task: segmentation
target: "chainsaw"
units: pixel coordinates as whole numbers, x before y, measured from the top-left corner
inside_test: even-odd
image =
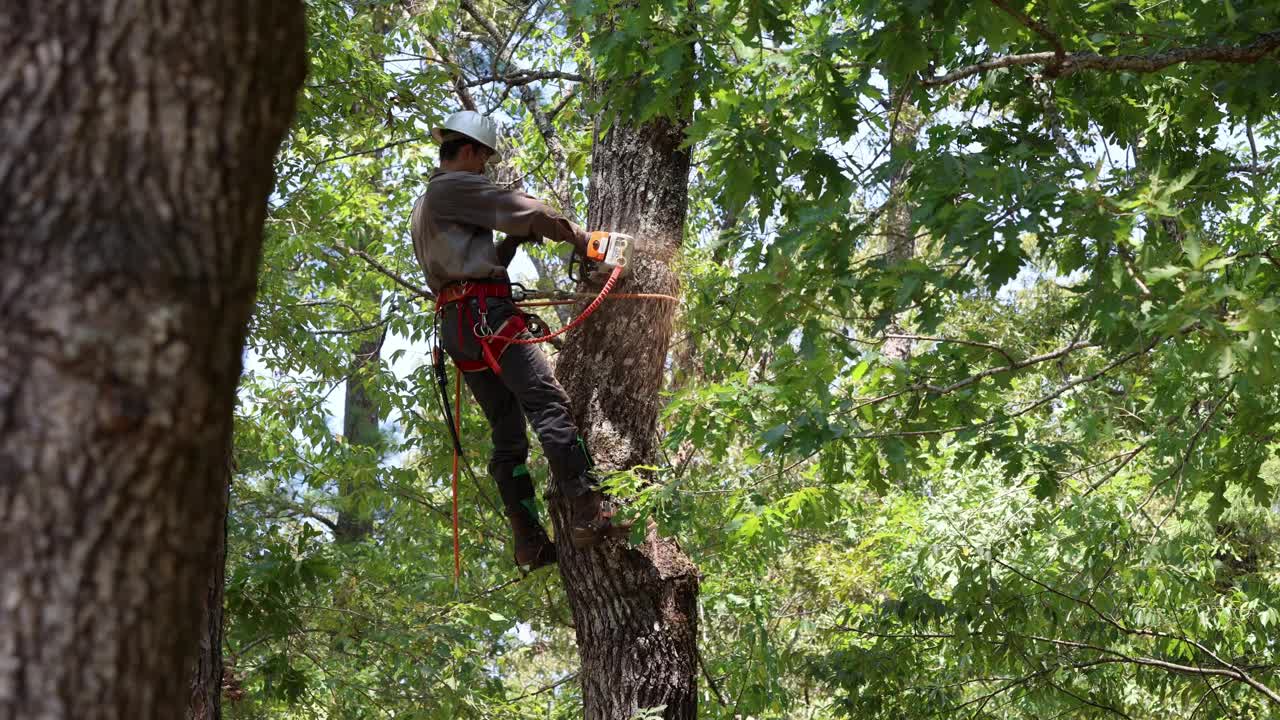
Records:
[[[578,283],[600,285],[615,271],[619,269],[619,280],[627,274],[632,263],[633,253],[637,247],[644,249],[644,245],[632,236],[621,233],[605,231],[592,231],[584,254],[575,252],[568,262],[568,275],[571,280]],[[511,295],[514,302],[571,300],[584,298],[584,293],[562,290],[545,290],[526,287],[519,283],[511,283]]]
[[[571,279],[578,282],[601,282],[618,268],[624,276],[629,270],[634,250],[637,244],[634,237],[622,233],[605,231],[592,231],[584,254],[575,253],[570,262],[569,273]]]

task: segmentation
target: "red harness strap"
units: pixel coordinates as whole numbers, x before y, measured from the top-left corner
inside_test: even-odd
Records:
[[[476,334],[476,327],[484,320],[483,314],[487,312],[487,298],[510,298],[510,285],[499,282],[463,282],[445,289],[438,297],[436,311],[441,312],[448,304],[459,303],[458,333],[460,347],[468,332],[476,340],[481,349],[483,359],[475,361],[467,360],[454,360],[461,372],[476,372],[490,369],[496,374],[501,374],[500,358],[505,350],[517,336],[526,331],[527,323],[522,314],[518,312],[509,317],[500,327],[485,335]],[[474,298],[482,314],[482,318],[474,318],[467,301]]]

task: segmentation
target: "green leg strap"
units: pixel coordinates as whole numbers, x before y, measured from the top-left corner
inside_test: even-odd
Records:
[[[534,523],[540,523],[538,504],[536,498],[532,497],[524,499],[520,502],[521,506],[525,508]]]

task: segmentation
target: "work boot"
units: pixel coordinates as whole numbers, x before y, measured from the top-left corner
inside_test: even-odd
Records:
[[[613,521],[614,511],[612,501],[603,493],[594,488],[569,500],[570,510],[570,540],[576,548],[588,548],[597,545],[607,537],[623,537],[629,533],[632,522]]]
[[[525,507],[521,507],[514,511],[508,511],[507,515],[513,532],[515,561],[518,566],[527,567],[531,571],[556,562],[557,556],[555,546],[546,533],[543,527]]]

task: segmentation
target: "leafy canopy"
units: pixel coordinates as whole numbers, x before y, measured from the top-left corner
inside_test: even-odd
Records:
[[[610,480],[629,508],[677,536],[702,571],[700,709],[704,718],[1271,717],[1280,707],[1276,485],[1276,316],[1280,279],[1277,197],[1280,4],[1221,2],[734,2],[310,2],[312,73],[279,170],[238,417],[228,599],[231,718],[579,717],[571,619],[554,571],[520,578],[511,566],[495,490],[482,471],[488,433],[473,407],[462,418],[472,475],[462,482],[464,576],[452,584],[448,441],[426,364],[433,323],[407,237],[408,213],[434,163],[430,124],[468,103],[507,122],[512,153],[503,175],[583,218],[592,128],[693,112],[686,134],[694,155],[679,324],[668,367],[661,466]],[[365,389],[379,419],[376,442],[342,436],[343,391],[352,382]],[[338,513],[366,516],[373,531],[355,543],[334,540]],[[528,263],[548,280],[559,266],[554,249],[536,249]]]

